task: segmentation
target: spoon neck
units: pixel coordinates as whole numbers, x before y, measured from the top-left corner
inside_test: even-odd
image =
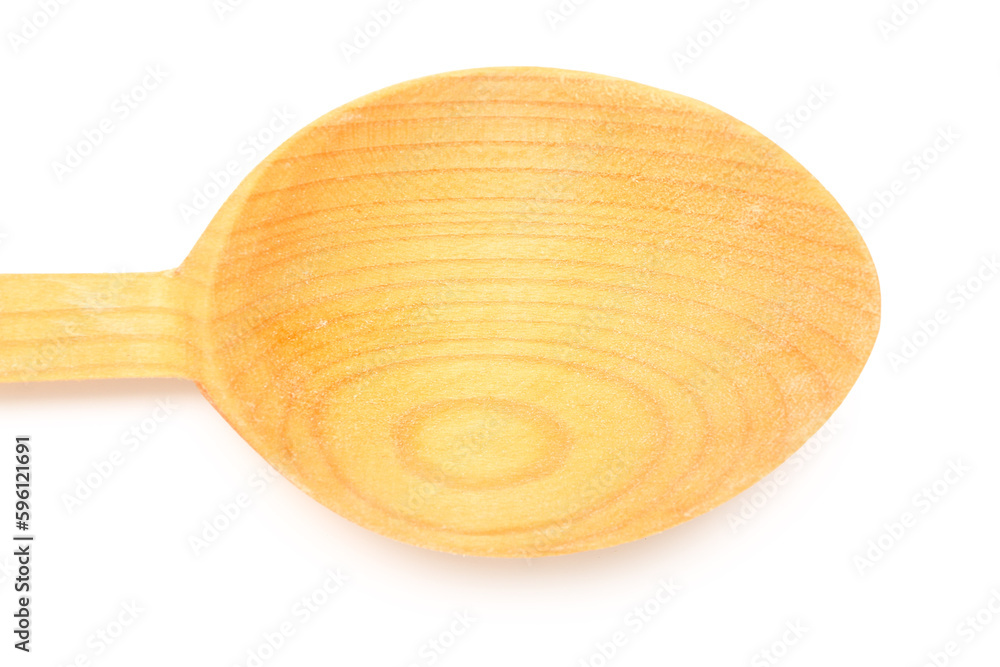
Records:
[[[183,283],[175,271],[146,273],[0,275],[0,382],[136,377],[192,377],[202,355],[194,343],[195,322],[183,307]]]

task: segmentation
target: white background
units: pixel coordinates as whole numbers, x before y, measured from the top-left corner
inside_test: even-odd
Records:
[[[65,665],[81,656],[95,665],[244,665],[268,633],[290,619],[296,632],[264,665],[427,665],[426,643],[447,631],[456,613],[470,613],[473,626],[433,663],[444,665],[781,665],[923,664],[955,640],[955,666],[993,665],[1000,654],[1000,614],[985,610],[980,632],[961,625],[1000,593],[1000,438],[997,427],[1000,369],[1000,278],[989,281],[959,309],[956,295],[1000,249],[996,200],[1000,57],[996,33],[1000,6],[990,1],[926,2],[888,38],[878,28],[894,8],[890,0],[658,2],[589,0],[553,28],[545,13],[559,1],[406,0],[390,25],[349,63],[340,48],[385,2],[246,1],[220,19],[210,0],[145,3],[122,0],[70,1],[16,52],[10,39],[39,8],[34,0],[6,0],[0,13],[0,272],[158,271],[179,265],[233,184],[188,222],[178,212],[228,159],[244,160],[240,144],[266,126],[275,108],[294,110],[296,120],[267,149],[333,107],[392,83],[442,71],[492,65],[544,65],[610,74],[675,91],[711,103],[766,133],[809,168],[855,218],[898,178],[906,190],[863,232],[879,271],[883,300],[882,330],[868,366],[826,433],[767,496],[761,485],[708,514],[648,539],[608,550],[529,561],[461,558],[399,544],[350,524],[278,478],[259,493],[249,478],[265,465],[187,381],[129,380],[1,386],[0,393],[1,480],[11,485],[13,436],[27,432],[34,438],[34,651],[28,656],[12,650],[10,549],[0,550],[2,664]],[[142,82],[144,69],[159,64],[167,78],[61,183],[51,165],[111,111],[115,98]],[[188,539],[241,492],[253,502],[208,549],[195,556]],[[305,623],[291,609],[338,568],[351,580]],[[116,449],[125,461],[73,512],[62,499]],[[725,8],[733,19],[688,67],[678,68],[674,56]],[[625,616],[671,578],[682,590],[637,632]],[[889,361],[939,308],[949,320],[902,366]],[[959,137],[917,178],[906,163],[948,127]],[[138,619],[98,656],[95,638],[132,601],[142,607]],[[808,100],[815,85],[833,94],[792,134],[777,124]],[[913,497],[944,476],[952,461],[968,469],[927,506]],[[597,646],[623,630],[627,643],[603,664]],[[907,511],[917,522],[896,539],[882,534]],[[120,440],[134,426],[150,433],[134,452]],[[871,567],[858,566],[879,536],[888,547]],[[734,528],[731,519],[752,500],[759,506],[747,522]],[[152,421],[159,400],[174,408],[162,422]],[[0,509],[0,540],[8,544],[7,509]],[[771,647],[782,657],[770,663],[760,652]]]

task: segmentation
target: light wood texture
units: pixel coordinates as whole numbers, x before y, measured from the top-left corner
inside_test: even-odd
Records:
[[[706,104],[638,84],[590,74],[533,68],[502,68],[445,74],[400,84],[342,107],[306,127],[266,159],[227,201],[184,265],[174,272],[130,275],[117,290],[102,276],[3,276],[1,380],[167,375],[193,378],[229,422],[273,465],[321,503],[363,526],[412,544],[465,554],[532,557],[604,547],[650,535],[719,505],[772,471],[828,419],[859,375],[878,332],[879,292],[874,266],[859,233],[831,195],[800,165],[757,131]],[[104,294],[106,303],[86,303],[87,294]]]
[[[201,360],[202,354],[197,335],[202,331],[185,304],[185,282],[176,271],[151,273],[0,275],[0,379],[7,382],[130,377],[192,377]]]

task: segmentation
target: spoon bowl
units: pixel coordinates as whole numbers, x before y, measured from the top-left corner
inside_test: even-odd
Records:
[[[257,166],[222,207],[186,261],[176,270],[145,274],[0,276],[0,381],[166,376],[191,378],[230,424],[275,468],[318,501],[349,519],[399,541],[456,553],[495,556],[541,556],[605,547],[650,535],[718,506],[771,472],[827,420],[857,379],[878,333],[879,289],[873,262],[855,226],[830,194],[798,163],[767,138],[717,109],[683,96],[605,76],[539,68],[495,68],[437,75],[393,86],[339,108],[302,129]]]

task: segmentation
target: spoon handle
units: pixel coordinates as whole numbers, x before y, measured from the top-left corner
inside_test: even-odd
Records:
[[[0,382],[135,377],[191,377],[190,371],[200,357],[191,316],[180,304],[173,271],[144,273],[72,274],[0,274]]]

